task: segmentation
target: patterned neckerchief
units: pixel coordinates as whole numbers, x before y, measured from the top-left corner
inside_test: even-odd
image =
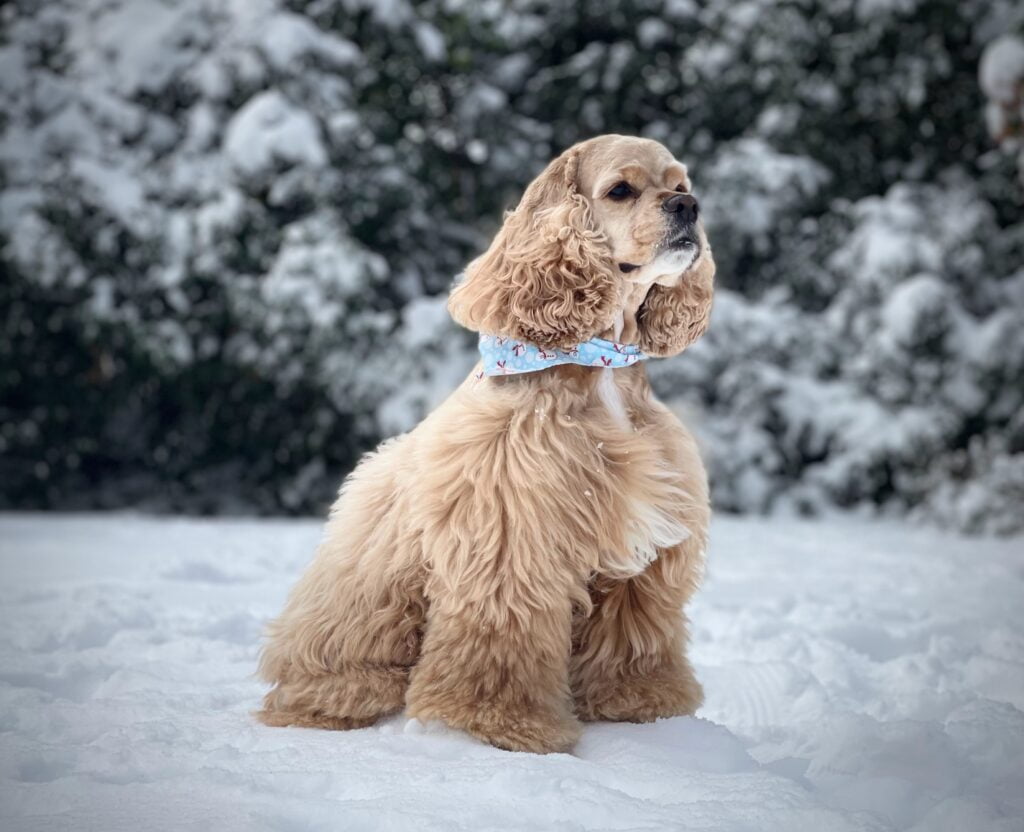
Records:
[[[489,376],[520,374],[539,371],[552,366],[568,364],[611,368],[626,367],[650,358],[635,345],[622,344],[598,338],[593,338],[567,350],[544,350],[532,344],[503,336],[480,334],[479,347],[483,365],[483,374]]]

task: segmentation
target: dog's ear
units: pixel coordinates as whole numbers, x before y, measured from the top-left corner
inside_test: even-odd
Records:
[[[670,287],[659,285],[652,286],[638,312],[639,345],[644,353],[655,357],[664,357],[678,354],[701,336],[707,328],[712,302],[715,265],[710,247],[702,232],[701,252],[695,264],[682,275],[678,284]]]
[[[449,312],[458,323],[474,331],[513,337],[547,349],[564,348],[583,342],[608,328],[619,305],[619,285],[604,236],[596,229],[589,203],[577,190],[579,151],[572,148],[554,160],[527,188],[517,208],[506,216],[505,223],[486,252],[468,266],[464,280],[455,287],[449,299]]]

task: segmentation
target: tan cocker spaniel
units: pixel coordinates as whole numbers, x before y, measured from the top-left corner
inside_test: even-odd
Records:
[[[580,735],[582,720],[646,721],[695,712],[704,696],[685,653],[688,636],[683,608],[701,579],[710,513],[705,472],[693,437],[651,391],[641,359],[678,354],[704,332],[710,311],[714,265],[685,169],[662,145],[650,140],[608,134],[577,144],[556,158],[528,188],[485,254],[472,262],[448,302],[453,317],[516,363],[535,362],[528,370],[511,371],[501,358],[479,364],[464,383],[413,431],[385,442],[362,460],[341,488],[315,559],[271,627],[259,668],[272,687],[258,716],[267,724],[346,729],[361,727],[404,708],[411,717],[442,720],[501,748],[539,752],[568,751]],[[591,367],[578,356],[599,351]]]

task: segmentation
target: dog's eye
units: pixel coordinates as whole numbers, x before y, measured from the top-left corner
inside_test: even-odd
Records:
[[[674,191],[681,193],[686,193],[687,191],[683,184],[680,184],[675,187]]]
[[[626,199],[634,196],[634,192],[631,186],[625,182],[619,182],[607,192],[606,196],[609,198],[617,201]]]

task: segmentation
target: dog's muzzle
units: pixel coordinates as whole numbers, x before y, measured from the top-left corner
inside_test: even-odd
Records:
[[[699,235],[697,227],[697,221],[699,213],[699,205],[697,199],[690,194],[678,193],[667,198],[663,203],[663,210],[673,218],[663,248],[667,250],[691,249],[699,249]]]

